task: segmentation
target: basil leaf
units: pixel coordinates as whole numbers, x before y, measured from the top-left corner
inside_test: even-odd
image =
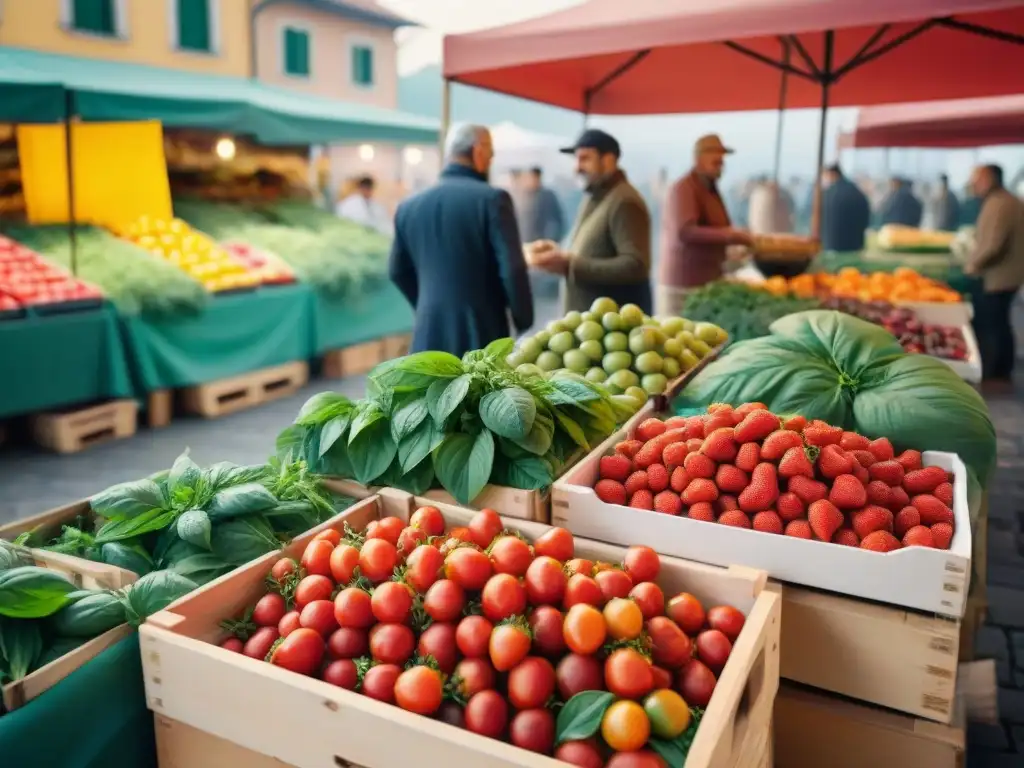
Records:
[[[333,392],[323,392],[313,396],[303,404],[295,420],[295,424],[302,426],[322,425],[334,417],[350,412],[353,407],[352,403],[346,396]]]
[[[437,448],[433,455],[434,470],[443,487],[460,503],[469,504],[482,490],[489,481],[494,459],[494,438],[486,428],[474,437],[463,433],[449,434]]]
[[[0,659],[6,660],[6,667],[12,680],[17,681],[28,675],[43,652],[43,642],[39,624],[33,621],[0,617]]]
[[[206,549],[210,549],[211,525],[210,518],[203,509],[192,509],[183,513],[177,520],[176,526],[178,535],[181,540]]]
[[[429,414],[426,398],[421,397],[413,399],[399,407],[391,417],[391,433],[395,442],[400,444],[403,439],[419,426]]]
[[[535,398],[526,390],[519,387],[509,387],[488,393],[479,402],[479,415],[485,426],[494,434],[514,440],[525,439],[532,428],[537,412]]]
[[[42,618],[52,614],[69,602],[69,594],[75,591],[75,585],[56,572],[37,566],[20,566],[0,573],[0,615],[23,619]]]
[[[583,429],[575,420],[558,409],[552,409],[559,427],[571,438],[574,443],[586,451],[590,451],[590,446]]]
[[[604,714],[615,700],[614,693],[599,691],[583,691],[571,697],[557,714],[555,744],[558,745],[567,741],[583,740],[592,737],[598,732]]]
[[[161,510],[167,502],[158,484],[151,480],[145,479],[118,484],[108,488],[90,499],[90,506],[99,516],[107,518],[131,518],[155,510]]]
[[[262,480],[269,474],[267,465],[240,466],[230,462],[220,462],[209,467],[203,471],[203,476],[210,491],[216,492],[228,487]]]
[[[180,488],[195,488],[201,474],[201,470],[190,458],[186,449],[174,462],[167,478],[167,490],[172,494]]]
[[[95,540],[97,545],[133,538],[143,534],[161,530],[171,524],[175,519],[178,513],[173,510],[154,508],[147,512],[131,518],[111,520],[102,526],[97,533]]]
[[[191,555],[183,558],[171,565],[169,569],[201,586],[233,570],[235,566],[227,562],[218,555],[210,552],[205,552]]]
[[[339,440],[332,446],[322,458],[317,468],[322,475],[345,478],[352,478],[354,473],[349,456],[349,448],[347,442]]]
[[[496,463],[494,477],[495,482],[502,485],[525,490],[542,490],[551,485],[554,479],[552,469],[549,462],[535,455],[523,458],[505,459]]]
[[[362,407],[357,409],[353,416],[352,422],[348,436],[348,443],[350,447],[363,431],[386,418],[385,414],[376,404],[363,402]]]
[[[452,415],[468,394],[472,378],[469,374],[464,374],[452,380],[439,380],[433,383],[427,390],[426,400],[431,417],[436,425],[443,427],[448,418]]]
[[[397,454],[397,447],[391,435],[388,422],[382,417],[362,430],[354,441],[350,437],[348,455],[351,464],[354,478],[363,485],[368,485],[386,471]]]
[[[399,359],[393,369],[409,373],[420,374],[445,378],[453,378],[460,375],[464,372],[461,360],[450,353],[437,351],[427,351],[413,354]]]
[[[148,616],[163,609],[176,600],[197,588],[197,583],[171,570],[160,570],[146,575],[120,592],[120,599],[125,608],[126,621],[134,627],[140,626]]]
[[[590,384],[573,378],[555,376],[547,380],[548,384],[575,404],[579,404],[602,400],[604,396],[597,388]]]
[[[320,432],[317,459],[322,458],[331,447],[345,432],[349,427],[351,420],[350,415],[346,414],[344,415],[336,416],[325,424]]]
[[[485,347],[483,351],[484,356],[496,361],[504,361],[507,356],[514,350],[515,342],[512,338],[506,338],[495,339]]]
[[[301,426],[295,425],[291,425],[280,432],[275,441],[275,454],[280,460],[284,461],[293,460],[300,457],[302,445],[306,430]]]
[[[235,565],[243,565],[269,552],[275,551],[281,547],[281,543],[274,534],[273,530],[261,516],[255,516],[233,520],[214,526],[211,539],[213,552],[226,561]]]
[[[529,433],[524,439],[514,440],[514,442],[534,455],[541,456],[547,454],[551,447],[554,434],[554,428],[553,421],[547,416],[543,414],[537,414],[532,428]]]
[[[402,471],[408,473],[418,466],[440,443],[444,438],[444,433],[431,420],[426,420],[398,444],[397,454]]]
[[[133,546],[120,542],[112,542],[103,545],[100,551],[101,560],[106,564],[124,569],[141,576],[150,572],[153,568],[153,563],[149,556],[141,546]]]
[[[278,501],[270,491],[259,483],[247,483],[223,489],[215,494],[207,507],[207,512],[210,520],[215,522],[226,519],[259,513],[276,506]]]
[[[264,516],[276,531],[292,535],[302,533],[316,526],[321,522],[314,507],[310,502],[296,500],[283,502],[274,508],[265,512]]]
[[[422,461],[419,465],[399,477],[393,485],[398,488],[414,495],[422,495],[433,487],[435,479],[435,473],[432,461]]]

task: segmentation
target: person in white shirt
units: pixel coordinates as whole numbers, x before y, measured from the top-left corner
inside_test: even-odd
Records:
[[[356,190],[338,203],[335,210],[337,216],[366,226],[388,236],[393,236],[393,223],[392,218],[384,207],[373,198],[375,183],[372,177],[364,176],[358,180]]]

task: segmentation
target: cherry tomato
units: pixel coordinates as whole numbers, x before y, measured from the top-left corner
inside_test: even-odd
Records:
[[[443,579],[434,583],[427,591],[424,597],[424,609],[429,616],[436,621],[445,622],[454,621],[460,616],[465,604],[465,597],[463,588],[453,580]]]
[[[493,690],[484,690],[474,695],[469,701],[464,709],[465,727],[469,731],[493,738],[500,738],[503,734],[508,723],[508,704],[501,694]]]
[[[483,613],[491,622],[498,622],[506,618],[523,613],[526,609],[527,597],[526,590],[516,577],[509,574],[498,574],[491,577],[484,586],[481,595],[481,602]]]
[[[451,623],[435,623],[434,623],[421,633],[416,651],[421,657],[432,656],[436,661],[442,672],[449,674],[453,671],[458,660],[458,655],[456,641],[456,626]]]
[[[316,534],[313,538],[313,540],[317,540],[321,539],[329,541],[335,546],[339,545],[342,537],[340,532],[336,529],[328,528]]]
[[[438,579],[444,564],[444,556],[434,547],[425,546],[414,549],[407,559],[405,581],[419,593],[425,593]]]
[[[459,662],[455,668],[453,677],[457,680],[458,691],[463,698],[467,700],[480,691],[494,689],[496,685],[496,673],[489,661],[483,658],[466,658]]]
[[[505,672],[510,670],[526,657],[530,649],[531,641],[528,630],[514,624],[502,624],[494,628],[489,639],[488,649],[489,657],[496,670],[500,672]]]
[[[565,652],[565,645],[562,632],[563,618],[562,612],[552,606],[539,606],[532,611],[529,617],[529,621],[533,637],[533,648],[536,653],[551,657],[559,657]]]
[[[280,583],[284,580],[298,568],[300,564],[291,558],[282,558],[275,563],[271,570],[271,574],[274,580]]]
[[[669,600],[666,609],[667,616],[673,620],[685,634],[692,636],[696,634],[703,628],[706,618],[705,611],[699,600],[690,593],[680,593]]]
[[[465,727],[465,720],[462,706],[454,701],[444,701],[435,715],[436,719],[444,723],[461,729]]]
[[[443,691],[441,675],[436,671],[426,666],[415,666],[401,673],[395,683],[394,692],[396,703],[403,709],[423,715],[431,715],[441,706]]]
[[[627,597],[633,586],[632,580],[623,570],[617,569],[610,569],[597,573],[594,578],[601,590],[605,602],[615,597]]]
[[[393,516],[389,516],[369,523],[366,530],[366,536],[367,540],[374,539],[380,539],[388,541],[392,545],[397,546],[398,539],[402,530],[406,527],[404,522],[400,519]]]
[[[401,667],[393,664],[378,664],[373,666],[365,673],[362,683],[362,693],[371,698],[388,703],[395,703],[394,689],[396,681],[402,672]]]
[[[714,672],[719,673],[724,667],[732,649],[732,644],[724,633],[719,630],[706,630],[698,635],[694,644],[696,649],[697,657]]]
[[[398,552],[394,544],[382,538],[373,538],[366,541],[361,548],[359,558],[359,565],[362,575],[374,583],[378,583],[388,580],[392,575],[393,571],[399,560]]]
[[[534,551],[537,557],[544,556],[550,557],[560,562],[570,561],[574,556],[574,540],[572,534],[567,530],[560,527],[552,527],[534,542]]]
[[[681,735],[689,726],[691,718],[689,706],[677,692],[670,690],[656,690],[644,699],[643,705],[651,724],[652,735],[664,739],[674,739]]]
[[[567,578],[560,563],[556,560],[546,556],[535,558],[528,568],[525,577],[525,585],[529,601],[533,606],[544,605],[560,605],[564,598],[567,582]]]
[[[676,689],[690,706],[706,708],[710,702],[717,680],[713,672],[699,660],[693,659],[680,669],[676,678]]]
[[[280,621],[277,627],[279,633],[281,637],[285,637],[293,631],[301,626],[300,619],[300,612],[296,610],[292,610],[285,614]]]
[[[555,732],[555,718],[552,712],[546,709],[537,708],[518,712],[512,719],[509,729],[509,740],[514,745],[541,754],[550,754],[554,744]]]
[[[310,575],[302,579],[298,584],[295,591],[295,607],[300,610],[307,604],[316,600],[329,599],[334,589],[334,585],[330,578],[322,575]]]
[[[467,590],[481,590],[492,574],[492,567],[487,555],[478,549],[467,547],[459,547],[448,554],[445,559],[444,573],[446,578],[455,582]]]
[[[347,690],[355,690],[358,684],[358,671],[355,663],[350,659],[336,659],[328,664],[324,669],[321,675],[321,679],[328,683]]]
[[[329,656],[336,659],[345,658],[358,658],[368,653],[368,634],[365,630],[343,627],[337,629],[329,636],[327,646]]]
[[[527,657],[512,669],[508,674],[507,685],[509,702],[517,709],[522,710],[543,707],[554,692],[556,685],[555,670],[547,659],[539,657]]]
[[[299,622],[302,627],[312,629],[325,638],[331,635],[339,626],[335,616],[335,604],[329,600],[316,600],[304,606],[300,613]]]
[[[593,573],[596,577],[596,574],[604,571],[611,570],[616,570],[617,568],[614,564],[602,561],[595,561]]]
[[[261,661],[265,659],[274,643],[280,636],[276,627],[261,627],[254,632],[244,644],[242,651],[244,655]]]
[[[483,549],[487,549],[496,536],[501,532],[504,526],[497,512],[493,509],[485,508],[475,514],[471,520],[468,527],[471,535],[471,540]]]
[[[403,558],[407,558],[419,545],[426,542],[427,535],[423,530],[410,526],[403,529],[398,539],[397,548],[399,553]]]
[[[469,527],[455,527],[448,532],[447,537],[440,547],[442,553],[446,555],[464,543],[474,543]]]
[[[691,658],[693,649],[691,641],[671,619],[660,615],[648,621],[647,626],[647,631],[651,641],[652,656],[655,663],[669,669],[676,669],[684,664]]]
[[[567,701],[579,692],[589,690],[605,690],[604,673],[603,665],[597,658],[593,656],[570,653],[560,660],[556,669],[556,680],[559,693],[562,699]]]
[[[340,544],[332,551],[329,563],[331,576],[337,584],[346,585],[352,581],[355,569],[359,564],[360,553],[358,549],[348,544]]]
[[[607,631],[605,620],[601,612],[595,607],[584,604],[578,604],[570,608],[565,617],[563,628],[563,637],[569,649],[578,654],[588,655],[596,652],[605,642]]]
[[[468,658],[487,657],[489,652],[489,642],[493,627],[492,623],[483,616],[469,616],[462,619],[458,624],[456,630],[456,642],[461,653]]]
[[[745,622],[745,617],[740,611],[731,606],[715,606],[707,611],[707,620],[708,626],[725,634],[728,639],[734,643],[741,632]]]
[[[615,702],[605,711],[601,724],[601,734],[606,744],[617,752],[630,752],[639,750],[646,744],[650,734],[650,723],[641,705],[633,701],[621,700]]]
[[[638,652],[631,648],[621,648],[612,652],[605,661],[604,670],[605,683],[609,691],[621,698],[639,699],[651,691],[654,684],[653,674],[651,670],[651,663]]]
[[[630,752],[618,752],[612,755],[605,768],[668,768],[667,763],[658,754],[651,750],[641,750]]]
[[[583,768],[604,768],[604,761],[595,739],[588,739],[584,741],[569,741],[562,744],[554,751],[554,759]]]
[[[571,576],[567,583],[563,603],[563,608],[568,609],[577,604],[587,604],[599,607],[603,605],[605,601],[601,589],[593,578],[587,575],[578,573]]]
[[[416,643],[414,634],[408,626],[401,624],[379,624],[374,626],[369,635],[369,643],[370,653],[374,660],[383,663],[402,665],[410,659],[413,654]]]
[[[660,559],[657,553],[650,547],[639,545],[633,545],[628,548],[623,560],[624,569],[634,583],[655,581],[660,570]]]
[[[404,623],[409,616],[412,606],[412,596],[408,587],[401,583],[390,581],[378,585],[373,591],[371,599],[371,606],[374,617],[381,623]]]
[[[631,640],[640,636],[644,625],[644,618],[640,607],[633,601],[627,598],[613,598],[604,606],[603,613],[609,635],[615,640]]]
[[[663,615],[665,602],[663,592],[660,587],[652,582],[642,582],[635,585],[629,594],[629,598],[633,600],[639,607],[644,619],[648,620],[656,616]]]
[[[374,624],[371,596],[362,590],[352,586],[341,591],[335,598],[334,603],[335,618],[339,626],[357,629],[366,629]]]
[[[592,560],[578,558],[574,558],[566,562],[564,568],[566,572],[570,577],[574,574],[579,574],[587,576],[592,576],[594,569],[594,564]]]
[[[220,643],[220,647],[231,652],[238,653],[242,653],[245,644],[237,637],[229,637]]]
[[[669,670],[652,664],[651,669],[654,682],[652,689],[656,691],[662,689],[671,688],[673,684],[673,675]]]
[[[313,539],[307,546],[302,556],[301,564],[307,573],[325,576],[331,576],[330,559],[335,546],[330,541],[322,539]]]
[[[313,629],[301,627],[283,639],[273,652],[269,663],[303,675],[311,675],[318,670],[324,655],[326,647],[323,637]]]
[[[268,593],[259,599],[253,609],[252,619],[258,626],[277,626],[287,611],[286,602],[282,595],[275,593]]]
[[[425,506],[417,509],[412,515],[410,519],[410,525],[418,528],[424,531],[428,537],[440,536],[444,532],[445,522],[442,514],[438,508],[433,506]]]
[[[490,556],[494,572],[508,574],[517,577],[523,576],[533,559],[533,555],[528,544],[514,535],[502,535],[497,538],[490,547]]]

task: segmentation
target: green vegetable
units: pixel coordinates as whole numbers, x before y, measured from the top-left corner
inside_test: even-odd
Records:
[[[771,322],[790,314],[815,308],[819,305],[816,300],[774,295],[766,290],[742,283],[725,281],[716,281],[695,290],[687,296],[684,313],[687,319],[696,322],[711,322],[721,327],[729,333],[730,342],[734,342],[767,336]]]
[[[36,661],[43,652],[43,641],[38,623],[34,621],[18,620],[0,616],[0,662],[7,675],[14,682],[26,676],[33,668]]]
[[[68,594],[75,591],[75,586],[60,574],[42,567],[32,566],[21,566],[0,572],[0,616],[19,618],[43,618],[57,611],[69,601]]]
[[[149,573],[153,568],[152,557],[139,545],[130,545],[120,542],[104,543],[100,550],[100,558],[106,564],[125,569],[139,576]]]
[[[65,637],[88,638],[99,635],[124,623],[126,619],[126,607],[114,593],[104,591],[91,594],[64,607],[49,618],[49,626],[56,635]]]
[[[20,566],[33,564],[33,559],[28,551],[20,546],[16,546],[0,539],[0,572],[5,571]]]
[[[216,554],[199,552],[175,560],[168,569],[180,575],[201,586],[233,570],[236,566],[227,562]]]
[[[210,520],[217,521],[258,513],[276,506],[277,500],[271,492],[260,483],[252,482],[226,488],[216,493],[206,508]]]
[[[218,525],[213,529],[212,542],[212,552],[224,560],[236,565],[241,565],[278,549],[282,546],[273,529],[262,516],[257,515],[237,519]]]
[[[184,576],[169,570],[161,570],[147,575],[120,591],[119,598],[124,609],[125,620],[133,626],[139,627],[148,616],[163,609],[176,600],[197,588],[197,584]]]
[[[592,737],[599,731],[602,719],[607,710],[615,700],[614,694],[604,691],[583,691],[572,696],[559,711],[556,722],[555,744],[558,745],[568,741],[582,740]]]

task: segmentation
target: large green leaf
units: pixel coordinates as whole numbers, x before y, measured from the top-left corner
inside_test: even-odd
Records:
[[[215,494],[207,507],[209,518],[214,522],[258,513],[272,508],[277,505],[278,501],[268,489],[259,483],[247,483],[242,485],[232,486],[224,489]]]
[[[324,424],[320,432],[317,459],[322,458],[327,451],[343,436],[350,426],[351,420],[351,415],[347,413],[335,417]]]
[[[161,530],[171,524],[175,519],[178,513],[173,510],[166,510],[155,508],[134,517],[111,520],[102,526],[97,532],[95,542],[100,545],[110,542],[126,540],[148,533]]]
[[[102,517],[111,518],[130,518],[163,507],[166,501],[159,485],[150,479],[122,483],[108,488],[90,499],[90,505],[95,512]]]
[[[524,449],[537,456],[543,456],[550,450],[554,435],[554,424],[553,419],[539,412],[534,420],[533,426],[525,438],[514,441]]]
[[[485,426],[496,435],[515,440],[525,439],[532,428],[537,412],[536,402],[532,394],[520,387],[508,387],[488,393],[479,401],[479,415]]]
[[[419,426],[429,414],[428,404],[424,397],[416,397],[403,404],[393,412],[391,419],[391,430],[393,439],[399,443]]]
[[[312,396],[301,408],[294,423],[305,426],[321,425],[333,418],[351,411],[353,405],[347,397],[333,392],[323,392]]]
[[[369,485],[387,470],[397,453],[397,447],[391,435],[389,421],[385,418],[380,418],[363,428],[355,439],[350,439],[348,446],[348,461],[350,462],[354,478],[363,485]]]
[[[443,426],[447,420],[456,410],[468,394],[472,378],[468,373],[449,380],[438,380],[429,387],[427,391],[426,400],[431,417],[438,426]]]
[[[401,469],[405,473],[410,472],[422,462],[440,443],[444,438],[444,433],[430,420],[425,420],[410,434],[405,437],[398,444],[397,454]]]
[[[475,437],[464,433],[449,434],[436,449],[433,456],[433,464],[436,475],[442,486],[460,503],[469,504],[480,492],[489,481],[494,461],[494,439],[490,432],[484,428]]]

